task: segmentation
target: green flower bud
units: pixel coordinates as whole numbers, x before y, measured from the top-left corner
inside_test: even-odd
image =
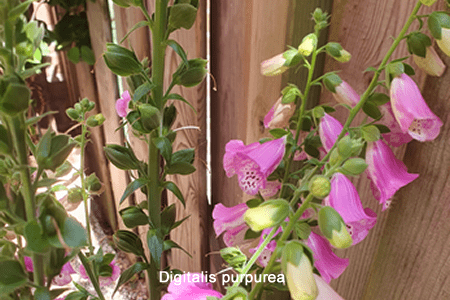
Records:
[[[132,206],[121,210],[119,213],[125,225],[129,228],[133,228],[137,226],[143,225],[147,225],[149,222],[148,216],[144,213],[142,209]]]
[[[198,58],[194,59],[188,61],[188,66],[183,62],[174,74],[174,80],[176,80],[177,84],[187,87],[191,87],[195,86],[199,84],[203,81],[206,76],[207,72],[206,66],[207,64],[207,60]]]
[[[330,157],[329,162],[332,166],[336,165],[341,160],[341,156],[339,154],[338,149],[335,148],[331,153]]]
[[[134,233],[130,231],[124,230],[118,230],[113,236],[113,240],[116,245],[120,250],[125,252],[134,254],[138,256],[144,256],[144,251],[141,239]]]
[[[90,127],[95,127],[99,126],[103,124],[105,120],[105,117],[103,116],[104,115],[100,113],[93,116],[88,117],[86,121],[86,125]]]
[[[340,85],[343,81],[342,80],[337,74],[331,73],[326,75],[325,75],[322,81],[323,81],[324,86],[331,92],[334,93],[336,93],[336,87]]]
[[[339,43],[331,42],[326,45],[326,49],[327,53],[331,56],[336,60],[340,62],[348,62],[351,58],[351,54],[342,48],[342,47]]]
[[[355,176],[360,174],[365,171],[368,165],[366,163],[364,159],[360,158],[353,158],[348,160],[337,171],[345,175]]]
[[[140,120],[142,125],[145,130],[150,131],[151,131],[159,126],[160,124],[159,110],[155,107],[149,104],[142,104],[137,107],[140,116]]]
[[[70,189],[68,192],[67,198],[68,202],[72,203],[73,204],[79,203],[83,201],[83,195],[82,190],[80,187],[77,187]]]
[[[98,195],[102,193],[105,187],[104,186],[100,181],[94,172],[87,177],[85,181],[86,183],[86,188],[89,193],[92,194]]]
[[[344,136],[341,140],[339,140],[337,147],[339,154],[343,159],[347,159],[349,157],[355,156],[359,155],[364,145],[364,144],[363,140],[359,139],[356,140],[352,139],[348,136]]]
[[[304,37],[301,44],[299,45],[298,50],[299,53],[304,56],[309,56],[316,47],[318,42],[318,38],[317,38],[316,34],[312,33]]]
[[[325,198],[329,194],[331,189],[331,185],[329,180],[327,177],[320,175],[316,175],[310,180],[309,185],[309,190],[314,197],[321,199]]]
[[[239,249],[235,247],[228,247],[220,250],[220,253],[223,259],[232,267],[239,272],[245,264],[247,260],[247,259],[246,255]]]
[[[288,288],[292,299],[297,300],[312,300],[317,298],[319,292],[313,275],[313,268],[310,260],[304,252],[304,246],[298,241],[294,240],[287,243],[284,248],[282,254],[282,268],[286,278]]]
[[[320,8],[316,8],[314,12],[313,13],[313,18],[316,23],[318,23],[326,21],[328,17],[327,13],[322,11]]]
[[[321,231],[324,235],[335,248],[343,249],[351,246],[353,242],[351,235],[347,231],[346,225],[343,220],[339,213],[333,208],[328,206],[324,206],[319,212],[318,215],[318,219],[319,227]]]
[[[118,168],[124,170],[139,169],[139,162],[133,152],[130,148],[125,147],[118,145],[110,144],[106,146],[105,145],[104,149],[106,156],[111,163]]]
[[[137,58],[134,52],[123,47],[112,43],[107,43],[107,49],[103,56],[105,62],[112,72],[117,75],[125,77],[131,75],[140,73],[143,69],[142,65]]]
[[[272,227],[277,225],[284,221],[288,215],[290,210],[289,204],[286,200],[282,199],[277,199],[273,200],[269,200],[265,202],[254,208],[250,208],[245,212],[244,216],[244,220],[249,226],[253,231],[258,232],[266,228]]]
[[[80,115],[78,111],[76,109],[72,108],[68,108],[66,111],[67,116],[71,119],[75,121],[78,121],[80,117]]]

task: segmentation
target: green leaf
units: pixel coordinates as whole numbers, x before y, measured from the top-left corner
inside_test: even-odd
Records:
[[[382,116],[381,112],[380,111],[376,105],[370,102],[366,102],[363,107],[363,111],[370,117],[376,120],[380,119]]]
[[[84,293],[77,291],[76,291],[69,294],[65,297],[65,300],[87,300],[89,296]]]
[[[164,98],[166,100],[164,101],[171,100],[178,100],[183,102],[189,106],[195,113],[197,113],[196,109],[185,99],[180,95],[178,94],[169,94],[168,96]]]
[[[262,232],[255,232],[253,231],[249,228],[246,232],[244,238],[245,239],[254,239],[260,237],[261,233]]]
[[[138,178],[130,183],[127,187],[119,202],[119,204],[122,204],[123,201],[133,193],[140,188],[144,186],[149,182],[147,179],[143,178]]]
[[[124,271],[122,273],[120,276],[112,296],[117,292],[118,288],[124,284],[128,281],[135,275],[149,268],[149,265],[143,262],[138,262],[133,265]]]
[[[187,66],[188,62],[187,56],[184,50],[181,45],[176,42],[177,41],[172,40],[168,40],[167,39],[166,44],[174,50],[180,57]]]
[[[176,217],[176,208],[175,204],[171,204],[171,205],[165,208],[161,213],[161,230],[164,236],[170,233],[170,231],[175,221]]]
[[[169,165],[171,164],[172,148],[172,146],[169,140],[165,137],[157,137],[152,140],[156,147],[160,150],[161,154]]]
[[[94,65],[95,63],[95,55],[91,48],[90,48],[87,46],[83,45],[82,47],[81,45],[81,57],[86,63],[90,65]]]
[[[184,198],[181,192],[175,183],[168,181],[166,182],[164,182],[162,186],[166,189],[170,191],[180,200],[184,207],[186,206]]]
[[[77,64],[79,62],[80,58],[80,52],[79,48],[75,46],[76,47],[72,47],[67,53],[67,56],[70,61],[75,64]]]
[[[181,220],[178,221],[174,223],[171,229],[172,230],[178,227],[186,220],[187,220],[190,216],[191,215],[187,216]]]
[[[0,262],[0,270],[5,270],[2,272],[0,272],[0,295],[4,295],[8,294],[12,292],[17,288],[21,287],[27,283],[27,277],[22,266],[18,261],[14,260],[5,260]]]
[[[368,126],[366,126],[361,129],[361,133],[364,140],[369,142],[372,141],[376,141],[380,139],[380,132],[376,126],[372,125]]]
[[[124,230],[118,230],[113,236],[113,240],[116,245],[120,250],[128,253],[132,253],[136,255],[141,257],[145,256],[142,242],[139,236],[138,236],[134,233],[130,231]]]
[[[8,18],[13,21],[18,17],[23,14],[27,11],[30,5],[34,0],[29,0],[24,2],[23,2],[11,9],[8,13]]]
[[[370,102],[377,106],[380,106],[389,102],[390,100],[389,96],[383,93],[374,93],[368,97],[368,102]]]
[[[67,217],[61,229],[61,234],[66,245],[72,248],[78,248],[83,246],[87,246],[87,233],[85,229],[75,218],[71,217]]]
[[[126,227],[130,228],[134,228],[134,227],[143,225],[147,225],[149,220],[147,215],[146,215],[142,209],[132,206],[126,208],[119,211],[119,213]]]
[[[179,249],[181,250],[191,258],[193,257],[184,249],[175,242],[171,240],[165,240],[164,243],[164,251],[170,250],[170,249],[174,248]]]
[[[31,250],[31,251],[39,253],[43,253],[47,251],[47,250],[50,245],[46,239],[44,238],[43,233],[40,226],[39,225],[36,220],[33,220],[28,222],[24,229],[24,235],[27,242],[27,249]]]
[[[272,129],[268,132],[276,139],[280,138],[288,134],[289,132],[283,129],[279,128],[276,128]]]
[[[380,124],[374,124],[374,126],[376,126],[380,132],[381,134],[386,133],[392,132],[391,131],[387,126]]]
[[[166,173],[169,174],[176,174],[187,175],[192,173],[196,171],[196,169],[192,164],[184,162],[178,162],[171,164],[172,165],[166,167]]]
[[[300,239],[305,240],[308,238],[311,232],[311,228],[307,223],[303,222],[297,222],[299,223],[295,223],[294,228],[297,235]]]
[[[160,231],[156,229],[150,229],[147,234],[147,241],[151,257],[158,267],[160,264],[161,257],[163,250],[163,239],[162,235]]]
[[[190,29],[193,25],[196,19],[197,9],[193,6],[189,4],[185,3],[174,4],[170,9],[170,13],[168,23],[170,27],[176,29],[181,28]]]
[[[50,293],[48,289],[44,287],[39,287],[37,288],[36,289],[34,295],[35,300],[50,300],[52,299]]]
[[[143,27],[148,26],[152,27],[153,25],[153,24],[149,22],[144,20],[145,21],[141,21],[135,24],[122,39],[120,42],[121,45],[126,39],[127,39],[129,35],[137,29]]]
[[[404,72],[408,75],[410,76],[414,76],[415,75],[415,71],[413,67],[410,65],[406,63],[403,63],[404,68]]]
[[[49,115],[60,113],[57,111],[48,111],[38,116],[27,119],[25,124],[27,127],[35,124],[45,117]]]
[[[176,152],[172,154],[172,158],[171,161],[172,163],[176,162],[180,162],[193,163],[195,156],[195,149],[191,148],[187,149],[183,149]]]
[[[134,94],[133,97],[133,101],[137,102],[138,101],[139,101],[151,91],[156,85],[152,83],[148,82],[145,82],[136,89]]]

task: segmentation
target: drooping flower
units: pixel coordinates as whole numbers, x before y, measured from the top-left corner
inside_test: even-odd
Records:
[[[29,272],[33,272],[34,270],[33,263],[31,258],[27,256],[24,256],[24,261],[26,270]]]
[[[163,296],[161,300],[206,300],[208,296],[213,297],[221,298],[224,296],[222,294],[214,290],[211,283],[207,282],[207,281],[203,274],[195,273],[186,273],[188,274],[183,274],[176,280],[171,281],[168,287],[168,293]]]
[[[128,91],[127,90],[122,93],[122,98],[119,98],[116,102],[116,108],[117,114],[121,117],[126,117],[128,113],[129,109],[128,107],[130,100],[131,102],[131,97]]]
[[[261,254],[258,258],[258,262],[262,265],[260,266],[266,267],[269,260],[272,254],[276,247],[276,242],[277,241],[273,240],[269,242],[269,243],[263,250]],[[262,244],[273,228],[265,228],[261,233],[259,244],[254,248],[250,248],[249,251],[253,255],[259,248]],[[274,237],[279,233],[283,231],[281,225],[277,230],[274,235]]]
[[[418,65],[417,66],[428,74],[432,76],[435,76],[440,77],[444,72],[446,68],[445,64],[442,61],[432,46],[426,48],[426,55],[425,57],[421,57],[417,55],[413,55],[414,62]]]
[[[60,274],[54,277],[52,283],[59,286],[63,286],[68,284],[72,281],[71,274],[75,274],[76,272],[71,265],[70,262],[66,262],[68,263],[64,264],[61,270]]]
[[[401,160],[397,159],[392,151],[381,139],[377,141],[368,143],[366,151],[366,162],[368,165],[366,172],[371,180],[371,188],[375,197],[383,206],[384,211],[390,204],[390,200],[397,191],[402,187],[408,184],[417,178],[419,174],[409,174],[405,165]]]
[[[282,97],[280,97],[267,114],[264,119],[264,124],[265,128],[273,129],[276,128],[283,128],[288,126],[289,120],[295,112],[295,103],[291,102],[292,103],[282,104]]]
[[[282,53],[262,62],[261,65],[261,73],[266,76],[275,76],[280,74],[286,71],[289,67],[285,66],[286,60]]]
[[[333,247],[340,249],[344,249],[349,247],[353,244],[353,240],[342,217],[333,207],[329,206],[324,206],[319,210],[318,217],[318,223],[320,230]]]
[[[353,108],[360,100],[360,96],[347,82],[343,81],[342,82],[342,83],[335,87],[336,91],[333,95],[337,102],[342,103],[349,105]]]
[[[214,219],[213,226],[217,237],[225,231],[223,238],[224,242],[228,247],[232,247],[237,245],[241,245],[244,241],[244,237],[248,227],[245,223],[243,217],[248,208],[246,204],[244,203],[231,207],[227,207],[220,203],[215,206],[212,215],[213,219]]]
[[[267,197],[273,196],[278,190],[281,184],[268,184],[267,178],[276,168],[280,164],[285,152],[285,137],[267,142],[261,144],[258,142],[245,146],[241,140],[232,140],[227,143],[223,163],[226,174],[229,178],[237,173],[239,185],[244,192],[250,195],[254,195],[263,190]]]
[[[100,286],[106,286],[110,285],[118,279],[120,275],[120,269],[118,265],[117,266],[115,260],[113,260],[109,265],[112,269],[112,273],[110,277],[106,277],[100,276],[99,278],[99,282]],[[89,278],[83,265],[81,265],[79,269],[80,276],[84,279],[88,279]]]
[[[390,132],[382,134],[383,138],[391,145],[395,147],[398,147],[404,144],[408,143],[414,139],[407,133],[402,131],[399,124],[398,124],[392,111],[390,103],[385,104],[378,107],[380,111],[383,115],[382,119],[380,121],[383,125],[387,126],[390,130]]]
[[[319,135],[323,146],[328,153],[336,141],[343,128],[343,127],[340,122],[331,116],[329,114],[325,113],[321,120],[321,121],[319,125]]]
[[[347,226],[347,229],[352,237],[354,245],[363,240],[367,235],[369,231],[376,223],[376,218],[377,216],[373,210],[369,208],[363,209],[357,190],[348,178],[344,175],[340,173],[335,173],[331,180],[331,191],[329,196],[323,200],[323,204],[333,207],[342,217]]]
[[[341,258],[335,255],[329,243],[326,239],[315,233],[311,231],[311,233],[306,241],[306,245],[312,250],[314,259],[314,265],[320,273],[323,279],[328,283],[333,279],[338,278],[344,271],[349,264],[349,260]]]
[[[425,141],[434,140],[439,134],[440,128],[443,124],[441,120],[430,110],[422,96],[419,89],[413,80],[407,75],[404,73],[392,80],[390,91],[392,109],[395,117],[400,126],[402,132],[407,132],[410,136],[419,141]]]
[[[316,299],[314,300],[344,300],[344,298],[343,298],[332,289],[324,279],[316,274],[313,274],[318,290],[318,295]]]

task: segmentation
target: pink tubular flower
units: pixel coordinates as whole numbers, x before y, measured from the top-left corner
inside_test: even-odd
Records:
[[[70,262],[67,262],[62,268],[60,274],[53,278],[53,279],[52,283],[59,286],[63,286],[68,284],[72,281],[71,274],[75,274],[76,272],[71,265]]]
[[[371,180],[371,188],[375,197],[383,206],[384,211],[390,204],[390,200],[397,191],[402,187],[408,184],[417,178],[420,174],[412,174],[408,173],[405,164],[401,161],[397,159],[392,151],[382,140],[368,143],[366,153],[366,162],[368,165],[366,172]]]
[[[283,53],[282,53],[262,62],[261,65],[261,74],[265,75],[266,76],[275,76],[280,74],[286,71],[290,67],[285,66],[286,60]]]
[[[128,108],[129,102],[131,101],[131,97],[128,91],[127,90],[122,93],[122,98],[119,98],[116,102],[116,108],[117,114],[121,117],[126,117],[128,113],[129,109]]]
[[[245,223],[243,217],[248,208],[245,203],[239,204],[230,208],[223,205],[219,203],[215,206],[212,215],[213,219],[214,219],[213,226],[217,237],[225,231],[223,238],[225,244],[229,247],[240,245],[244,240],[245,233],[248,229],[248,227]]]
[[[108,265],[112,267],[112,273],[110,277],[106,277],[100,276],[99,278],[99,282],[100,286],[106,286],[110,285],[119,278],[120,274],[120,269],[116,264],[114,259],[113,261]],[[79,271],[81,277],[85,279],[89,278],[87,274],[83,265],[81,265]]]
[[[258,142],[245,146],[241,140],[232,140],[227,143],[223,163],[226,174],[229,178],[237,173],[239,185],[244,192],[250,195],[256,195],[258,191],[262,191],[266,197],[274,196],[281,185],[277,182],[269,184],[267,178],[276,168],[280,164],[285,152],[285,137],[282,138],[266,142],[262,144]]]
[[[434,140],[439,134],[440,128],[443,124],[439,118],[430,110],[423,98],[418,87],[412,79],[407,75],[403,73],[399,77],[395,77],[392,81],[390,91],[392,109],[395,117],[400,126],[402,132],[407,132],[410,136],[419,141],[425,141]]]
[[[32,259],[30,257],[26,256],[24,256],[24,259],[25,267],[28,272],[32,272],[34,271]]]
[[[295,112],[295,103],[291,103],[285,104],[282,103],[282,97],[280,97],[267,114],[264,119],[264,124],[265,128],[273,129],[276,128],[283,128],[289,125],[289,120]]]
[[[171,282],[168,287],[168,293],[163,296],[161,300],[206,300],[208,296],[213,297],[221,298],[224,296],[222,294],[214,290],[211,283],[207,282],[207,281],[203,274],[195,273],[187,273],[182,275],[177,279]]]
[[[314,265],[318,270],[324,280],[328,283],[333,279],[338,278],[345,270],[349,263],[349,259],[343,259],[335,255],[329,243],[326,239],[315,233],[311,232],[308,239],[306,241],[306,245],[313,251]]]
[[[340,173],[335,173],[331,180],[331,190],[329,195],[324,199],[323,204],[332,207],[340,214],[347,226],[347,229],[353,240],[353,245],[357,244],[365,238],[370,230],[376,223],[376,218],[377,216],[374,211],[369,208],[363,209],[357,190],[346,176]]]
[[[343,298],[334,291],[323,278],[315,274],[312,275],[314,276],[319,293],[316,299],[317,300],[344,300],[344,298]]]
[[[260,266],[266,267],[269,260],[272,254],[276,247],[276,242],[277,241],[273,240],[269,242],[269,243],[263,250],[263,251],[259,257],[258,258],[258,262],[262,265]],[[250,248],[249,251],[252,254],[254,254],[264,241],[268,234],[269,235],[273,228],[271,227],[272,228],[267,228],[262,231],[261,234],[259,244],[254,248]],[[280,226],[276,232],[275,231],[274,238],[278,233],[282,232],[282,228]]]
[[[343,128],[343,127],[340,122],[326,113],[325,114],[322,118],[319,127],[319,134],[322,144],[326,151],[327,153],[330,150],[336,141]]]
[[[390,103],[385,104],[378,107],[383,115],[383,116],[380,122],[389,128],[390,132],[382,134],[383,138],[391,145],[395,147],[398,147],[409,142],[414,139],[408,134],[402,131],[399,125],[395,119],[395,117],[392,111]]]
[[[336,86],[335,87],[336,93],[332,93],[335,99],[338,103],[343,103],[353,107],[360,101],[360,97],[358,93],[346,82],[342,80],[342,83]]]

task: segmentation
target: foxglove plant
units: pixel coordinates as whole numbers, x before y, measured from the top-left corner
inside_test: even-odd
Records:
[[[378,68],[373,68],[374,75],[365,92],[360,96],[334,72],[313,78],[317,55],[324,52],[340,62],[348,62],[352,56],[335,41],[321,47],[317,42],[320,31],[327,26],[328,15],[319,9],[314,12],[315,32],[306,36],[298,48],[293,48],[261,64],[262,75],[272,76],[280,74],[289,68],[298,66],[301,61],[308,70],[308,76],[303,90],[291,84],[282,90],[282,95],[265,117],[264,123],[272,137],[246,146],[240,141],[232,140],[227,144],[224,159],[224,168],[228,177],[237,174],[240,187],[246,193],[255,197],[244,205],[240,204],[229,211],[231,228],[239,228],[250,241],[259,236],[258,246],[250,251],[252,255],[249,259],[235,248],[221,253],[224,259],[242,277],[255,268],[261,276],[280,271],[280,263],[292,299],[343,299],[327,285],[331,279],[341,276],[349,263],[348,259],[340,258],[333,253],[333,248],[346,248],[362,242],[376,223],[377,216],[372,209],[363,207],[357,191],[347,176],[358,176],[365,172],[369,177],[374,195],[385,211],[396,192],[416,179],[420,175],[408,173],[405,165],[395,157],[391,149],[382,139],[397,147],[414,139],[421,141],[433,140],[438,136],[442,122],[428,107],[413,80],[409,77],[411,67],[403,62],[405,58],[391,61],[391,56],[402,40],[406,39],[410,54],[434,61],[432,68],[436,74],[442,74],[444,67],[433,54],[430,41],[421,31],[407,32],[415,19],[428,17],[429,29],[442,46],[446,41],[445,30],[450,27],[450,17],[441,12],[422,17],[417,14],[422,4],[430,5],[432,1],[417,1],[409,18],[390,48]],[[342,124],[332,116],[335,109],[325,104],[306,110],[310,89],[321,82],[333,94],[337,102],[350,111],[346,122]],[[273,285],[258,281],[242,299],[260,299],[262,287],[277,288]],[[261,192],[271,181],[280,184],[280,190],[276,189],[269,193]],[[214,222],[227,218],[219,213],[223,209],[219,203],[214,210]],[[356,116],[362,110],[367,116],[360,124],[350,127]],[[384,86],[391,96],[375,91],[376,86]],[[230,260],[230,251],[234,253],[233,258],[239,257],[239,265]],[[227,292],[223,299],[233,299],[231,292]],[[294,166],[293,161],[300,156],[302,162]],[[232,290],[241,286],[239,281],[234,283]],[[382,72],[386,74],[384,80],[379,79]],[[316,213],[304,215],[308,209]],[[313,267],[321,276],[313,275]],[[233,242],[233,247],[240,246]]]

